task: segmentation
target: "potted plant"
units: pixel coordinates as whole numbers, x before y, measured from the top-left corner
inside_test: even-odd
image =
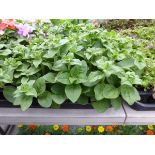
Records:
[[[141,99],[140,101],[136,101],[131,107],[135,109],[136,110],[155,110],[155,95],[154,97],[155,91],[155,52],[154,53],[155,45],[155,41],[154,36],[155,26],[151,26],[149,27],[140,27],[132,29],[127,30],[123,30],[121,33],[125,36],[130,36],[136,40],[136,43],[140,45],[141,50],[145,55],[146,66],[143,73],[142,74],[142,84],[140,87],[138,84],[137,88],[141,97]]]
[[[144,53],[140,51],[140,47],[135,42],[135,40],[129,37],[123,37],[114,31],[109,31],[94,27],[91,23],[81,22],[79,24],[73,20],[52,20],[44,21],[38,20],[33,23],[28,21],[17,20],[13,22],[14,28],[13,30],[8,27],[4,30],[4,32],[0,37],[0,83],[5,100],[1,100],[0,106],[5,101],[5,106],[11,103],[16,107],[21,107],[21,111],[25,111],[29,108],[39,106],[47,108],[64,105],[66,103],[72,105],[76,103],[84,105],[89,104],[99,112],[103,112],[112,106],[116,109],[121,107],[122,98],[130,105],[141,99],[135,85],[142,85],[142,73],[144,72],[146,65]],[[12,36],[8,36],[10,31],[13,33]],[[8,24],[2,20],[1,24]]]

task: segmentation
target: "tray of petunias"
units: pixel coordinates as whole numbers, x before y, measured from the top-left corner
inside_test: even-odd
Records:
[[[143,82],[143,74],[147,68],[147,64],[144,52],[141,51],[141,46],[134,40],[136,39],[127,36],[123,36],[114,31],[110,31],[100,28],[96,28],[93,24],[88,21],[74,20],[49,20],[37,20],[33,21],[13,20],[1,20],[0,26],[1,34],[0,37],[0,86],[2,91],[1,98],[1,102],[7,102],[5,105],[12,103],[13,106],[20,106],[23,112],[34,105],[40,106],[46,108],[50,108],[68,104],[72,105],[79,104],[83,106],[90,105],[99,112],[103,112],[112,106],[116,109],[121,108],[122,99],[131,105],[140,100],[140,96],[137,87],[142,86]],[[9,27],[10,21],[13,27]],[[5,28],[1,26],[5,24]]]
[[[141,100],[140,101],[136,101],[131,107],[137,110],[155,110],[155,49],[155,41],[154,36],[155,26],[151,25],[153,26],[143,27],[135,27],[134,29],[130,29],[121,31],[121,35],[122,34],[125,36],[129,36],[133,38],[135,38],[136,42],[141,45],[140,46],[141,50],[145,55],[146,66],[143,73],[142,74],[142,85],[137,87],[140,95],[141,96]]]

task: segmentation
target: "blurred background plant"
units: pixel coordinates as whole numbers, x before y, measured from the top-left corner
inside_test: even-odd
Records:
[[[111,30],[119,30],[132,28],[133,30],[133,28],[141,26],[146,27],[151,26],[155,24],[155,20],[153,19],[93,19],[92,21],[96,26],[103,27],[106,29]]]
[[[101,126],[103,125],[97,126],[92,126],[88,125],[84,126],[71,126],[64,124],[66,125],[59,125],[57,124],[45,126],[41,125],[36,125],[33,124],[29,125],[18,125],[19,130],[18,135],[154,135],[155,131],[155,126],[153,125],[147,125],[141,126],[143,125],[137,126],[131,125],[127,126],[125,125],[115,125]]]

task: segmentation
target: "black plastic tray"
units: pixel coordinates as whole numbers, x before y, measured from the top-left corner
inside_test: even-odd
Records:
[[[155,110],[155,99],[153,99],[153,95],[155,92],[155,91],[147,91],[149,92],[140,91],[139,94],[140,92],[141,100],[136,102],[132,105],[130,107],[135,110],[140,111],[151,111]]]

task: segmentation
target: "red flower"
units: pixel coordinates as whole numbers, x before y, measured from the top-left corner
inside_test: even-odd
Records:
[[[32,124],[27,127],[31,130],[35,130],[37,127],[37,125]]]
[[[151,130],[147,130],[146,133],[148,135],[154,135],[154,132]]]
[[[62,131],[64,132],[68,132],[69,130],[69,126],[67,125],[62,125]]]

